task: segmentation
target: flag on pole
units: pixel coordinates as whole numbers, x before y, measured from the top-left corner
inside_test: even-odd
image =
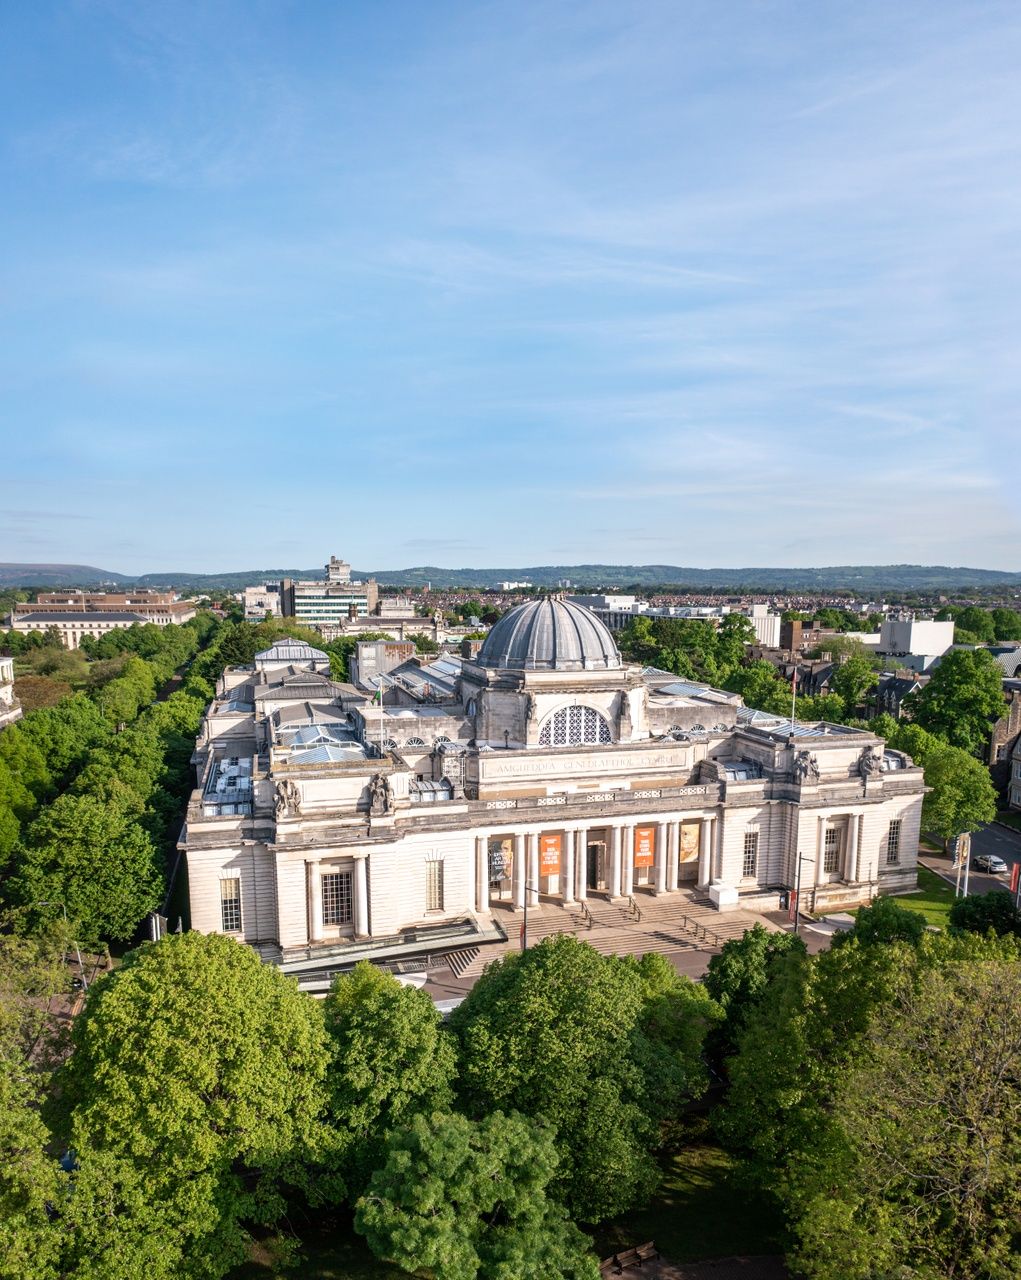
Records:
[[[1019,882],[1021,882],[1021,862],[1015,862],[1012,867],[1010,886],[1010,893],[1017,894],[1019,886]]]
[[[791,923],[797,919],[798,907],[797,900],[798,896],[797,891],[791,891],[789,899],[788,919]]]

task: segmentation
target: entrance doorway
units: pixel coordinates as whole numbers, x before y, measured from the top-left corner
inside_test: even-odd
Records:
[[[587,887],[591,892],[607,891],[609,882],[609,863],[605,839],[590,839],[587,843],[587,858],[586,865]]]
[[[678,857],[678,883],[682,885],[688,883],[696,883],[698,875],[698,864],[701,830],[701,822],[682,823],[680,827]]]

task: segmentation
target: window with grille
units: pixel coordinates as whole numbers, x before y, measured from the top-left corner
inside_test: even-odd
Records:
[[[824,845],[824,855],[823,868],[824,872],[829,874],[838,872],[840,857],[840,833],[838,828],[830,827],[825,830]]]
[[[561,708],[548,717],[541,727],[538,745],[555,746],[611,743],[611,736],[608,723],[600,713],[591,707],[575,705]]]
[[[900,848],[901,820],[890,821],[887,840],[886,865],[898,865],[900,860]]]
[[[442,860],[426,862],[426,911],[442,911],[444,907],[444,864]]]
[[[352,872],[326,873],[321,878],[322,905],[323,925],[328,926],[345,925],[351,923],[353,908]]]
[[[745,832],[744,839],[742,873],[745,878],[754,878],[757,873],[757,863],[759,832],[755,830],[750,830]]]
[[[241,903],[240,878],[220,880],[221,904],[221,919],[223,932],[241,932]]]

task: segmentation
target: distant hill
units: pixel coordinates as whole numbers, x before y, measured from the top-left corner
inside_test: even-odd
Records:
[[[119,585],[129,583],[134,580],[128,576],[86,565],[41,563],[37,564],[23,563],[0,563],[0,587],[43,587]]]
[[[429,565],[396,570],[353,571],[355,578],[374,577],[384,585],[418,587],[430,584],[435,588],[493,588],[503,581],[528,581],[539,587],[551,587],[568,580],[573,588],[605,589],[644,588],[669,585],[699,591],[711,590],[815,593],[849,589],[865,594],[881,591],[943,591],[955,589],[1021,586],[1021,573],[962,567],[908,565],[783,568],[753,567],[733,569],[695,568],[670,565],[601,565],[595,564],[496,569],[447,569]],[[299,569],[266,569],[204,574],[182,572],[154,573],[132,577],[88,565],[0,563],[0,587],[94,586],[98,585],[176,588],[183,591],[232,590],[283,577],[319,579],[322,567]]]
[[[446,569],[430,566],[401,570],[377,570],[372,573],[381,583],[419,586],[429,583],[434,587],[493,587],[504,581],[528,581],[537,586],[553,587],[566,580],[574,587],[597,588],[653,587],[667,584],[699,590],[718,589],[733,590],[821,592],[842,589],[867,593],[882,589],[935,591],[955,588],[1021,585],[1021,573],[958,567],[907,565],[875,566],[837,566],[814,568],[697,568],[668,565],[564,565],[506,569]]]

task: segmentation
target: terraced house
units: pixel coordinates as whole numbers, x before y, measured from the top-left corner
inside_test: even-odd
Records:
[[[610,631],[587,608],[550,596],[515,608],[495,625],[475,657],[411,660],[362,689],[330,679],[327,654],[294,641],[280,641],[250,667],[226,670],[195,747],[198,779],[183,834],[193,928],[232,934],[274,963],[329,968],[357,956],[393,957],[460,939],[498,937],[525,906],[551,911],[585,902],[685,895],[725,912],[736,908],[775,909],[797,885],[808,910],[855,903],[914,885],[923,787],[922,770],[867,732],[845,726],[791,721],[749,710],[737,695],[623,662]]]

